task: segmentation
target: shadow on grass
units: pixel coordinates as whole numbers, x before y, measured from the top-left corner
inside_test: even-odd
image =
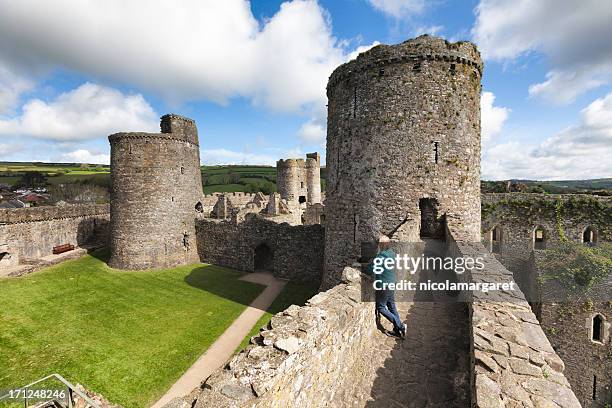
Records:
[[[247,306],[251,305],[255,298],[265,290],[266,286],[250,282],[239,280],[243,273],[211,265],[203,265],[192,270],[184,279],[187,284],[191,286],[231,301],[237,303]]]
[[[249,306],[259,294],[265,290],[266,286],[260,284],[239,280],[244,273],[227,268],[211,265],[203,264],[200,266],[193,266],[193,269],[185,276],[184,281],[190,286],[242,305]],[[110,258],[110,249],[106,248],[88,250],[88,254],[106,264]],[[141,273],[147,273],[146,270]]]

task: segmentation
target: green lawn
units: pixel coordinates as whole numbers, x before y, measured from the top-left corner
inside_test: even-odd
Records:
[[[110,270],[103,261],[108,254],[101,252],[57,265],[23,278],[0,279],[0,389],[21,386],[54,372],[61,374],[70,381],[79,383],[126,407],[144,407],[159,398],[213,342],[264,288],[260,285],[237,280],[243,273],[224,268],[200,264],[159,271],[139,272]]]
[[[281,293],[279,295],[264,314],[253,327],[250,333],[245,337],[235,352],[238,352],[245,348],[249,343],[251,337],[258,334],[262,326],[267,325],[271,318],[276,314],[284,310],[293,304],[300,305],[304,305],[308,299],[315,295],[318,291],[319,285],[318,283],[302,283],[288,282]]]

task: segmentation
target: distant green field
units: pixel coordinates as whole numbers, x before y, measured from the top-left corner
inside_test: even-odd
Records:
[[[216,165],[212,166],[201,166],[204,193],[209,194],[215,192],[252,192],[261,191],[265,193],[276,191],[276,168],[272,166],[240,165]],[[0,162],[0,183],[14,185],[25,172],[34,171],[44,173],[48,178],[48,183],[53,185],[86,181],[90,183],[106,187],[110,186],[110,167],[101,165],[87,165],[64,163],[32,163]],[[524,184],[534,191],[553,193],[575,193],[590,192],[596,190],[612,190],[612,177],[602,179],[552,181],[518,180],[512,181]],[[505,191],[506,181],[483,181],[483,191],[498,192]],[[323,192],[326,186],[326,167],[321,167],[321,183]]]

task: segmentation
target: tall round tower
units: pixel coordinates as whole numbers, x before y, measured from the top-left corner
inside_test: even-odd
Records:
[[[202,195],[202,187],[197,129],[194,120],[171,114],[161,117],[161,133],[119,133],[108,136],[111,146],[111,235],[110,239],[111,257],[108,264],[114,268],[140,270],[170,267],[199,261],[195,238],[195,225],[196,207]]]
[[[450,43],[442,39],[425,35],[394,46],[379,45],[336,69],[330,77],[327,89],[328,102],[325,273],[323,287],[329,287],[338,282],[343,267],[355,261],[360,253],[361,243],[374,240],[381,234],[391,235],[394,240],[415,242],[423,238],[442,238],[445,224],[464,239],[479,240],[480,228],[480,102],[482,63],[477,48],[470,42]]]
[[[321,203],[321,194],[320,171],[320,157],[319,153],[310,153],[305,156],[307,157],[305,165],[306,176],[307,186],[307,203],[310,204]]]
[[[300,182],[304,165],[304,160],[300,159],[279,159],[276,164],[277,174],[277,189],[282,198],[290,202],[297,202],[301,193]]]

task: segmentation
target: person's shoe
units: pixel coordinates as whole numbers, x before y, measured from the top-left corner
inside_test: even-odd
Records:
[[[404,323],[402,329],[400,330],[401,336],[404,340],[406,338],[407,332],[407,325],[408,324]]]

